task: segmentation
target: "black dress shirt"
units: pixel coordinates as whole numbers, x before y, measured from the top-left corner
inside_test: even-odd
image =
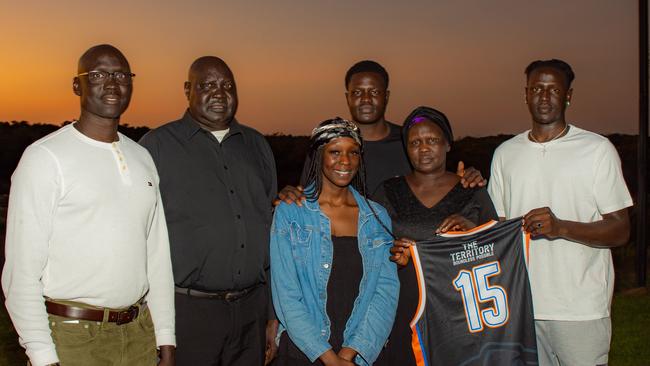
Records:
[[[210,131],[202,129],[187,111],[182,119],[169,123],[147,133],[139,142],[150,152],[157,167],[160,178],[160,189],[169,233],[174,277],[177,286],[205,291],[238,290],[266,282],[266,271],[269,266],[269,234],[272,217],[272,200],[276,197],[277,187],[274,157],[266,139],[258,132],[233,120],[229,131],[220,144]]]

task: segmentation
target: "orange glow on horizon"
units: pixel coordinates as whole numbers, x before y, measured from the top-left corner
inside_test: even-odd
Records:
[[[576,72],[573,104],[567,113],[568,121],[600,133],[637,133],[637,54],[636,3],[550,0],[542,10],[515,0],[497,0],[488,4],[479,0],[445,4],[418,3],[397,5],[387,1],[375,1],[314,3],[245,1],[234,5],[202,1],[185,4],[163,0],[154,5],[143,1],[85,2],[74,0],[62,4],[43,1],[0,4],[0,20],[6,33],[0,39],[0,121],[21,120],[58,123],[78,117],[78,100],[70,87],[78,57],[92,44],[113,43],[125,53],[136,76],[132,101],[122,123],[154,127],[180,117],[187,106],[182,86],[190,63],[199,56],[210,54],[222,57],[234,71],[239,93],[239,120],[265,133],[307,134],[318,121],[335,116],[349,117],[344,97],[343,76],[350,65],[362,59],[375,59],[389,71],[391,95],[386,118],[398,124],[417,105],[432,105],[449,115],[456,137],[516,133],[529,128],[529,117],[523,101],[524,67],[534,59],[563,58],[571,64]]]

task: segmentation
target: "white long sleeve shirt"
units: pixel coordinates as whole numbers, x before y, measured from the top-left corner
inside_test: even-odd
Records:
[[[118,308],[128,307],[145,295],[152,315],[158,345],[175,345],[173,280],[166,224],[158,187],[158,176],[153,160],[145,149],[121,133],[117,142],[105,143],[88,138],[70,124],[35,142],[26,149],[13,175],[9,199],[6,244],[6,262],[2,276],[2,285],[6,298],[6,306],[28,356],[34,366],[59,362],[51,336],[43,298],[75,301],[101,307]]]

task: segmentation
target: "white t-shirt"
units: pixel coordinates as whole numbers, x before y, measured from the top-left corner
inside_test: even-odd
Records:
[[[624,181],[619,157],[613,145],[604,137],[571,125],[567,135],[542,145],[528,140],[528,130],[505,142],[496,149],[491,166],[491,176],[488,189],[498,215],[507,219],[523,216],[534,208],[549,207],[559,219],[588,223],[601,220],[603,215],[631,206],[633,202]],[[610,249],[594,249],[585,245],[563,239],[549,240],[540,238],[531,240],[529,264],[528,268],[536,320],[590,320],[608,317],[614,282],[614,273]]]
[[[6,243],[6,261],[2,278],[7,308],[29,358],[34,365],[56,363],[58,359],[50,334],[43,297],[81,302],[99,307],[124,308],[136,302],[145,294],[152,316],[158,345],[174,345],[174,288],[167,228],[158,188],[158,175],[153,161],[147,150],[121,133],[117,142],[105,143],[86,137],[70,124],[38,140],[26,149],[13,175],[9,200]]]
[[[228,128],[224,130],[211,131],[211,132],[215,137],[219,143],[221,143],[223,139],[229,131],[229,128]]]

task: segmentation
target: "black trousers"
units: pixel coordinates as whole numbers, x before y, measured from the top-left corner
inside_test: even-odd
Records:
[[[176,335],[177,341],[176,366],[250,366],[263,365],[266,340],[265,333],[268,313],[267,308],[269,303],[266,287],[261,285],[243,298],[232,302],[221,300],[201,298],[175,293],[176,319]]]

